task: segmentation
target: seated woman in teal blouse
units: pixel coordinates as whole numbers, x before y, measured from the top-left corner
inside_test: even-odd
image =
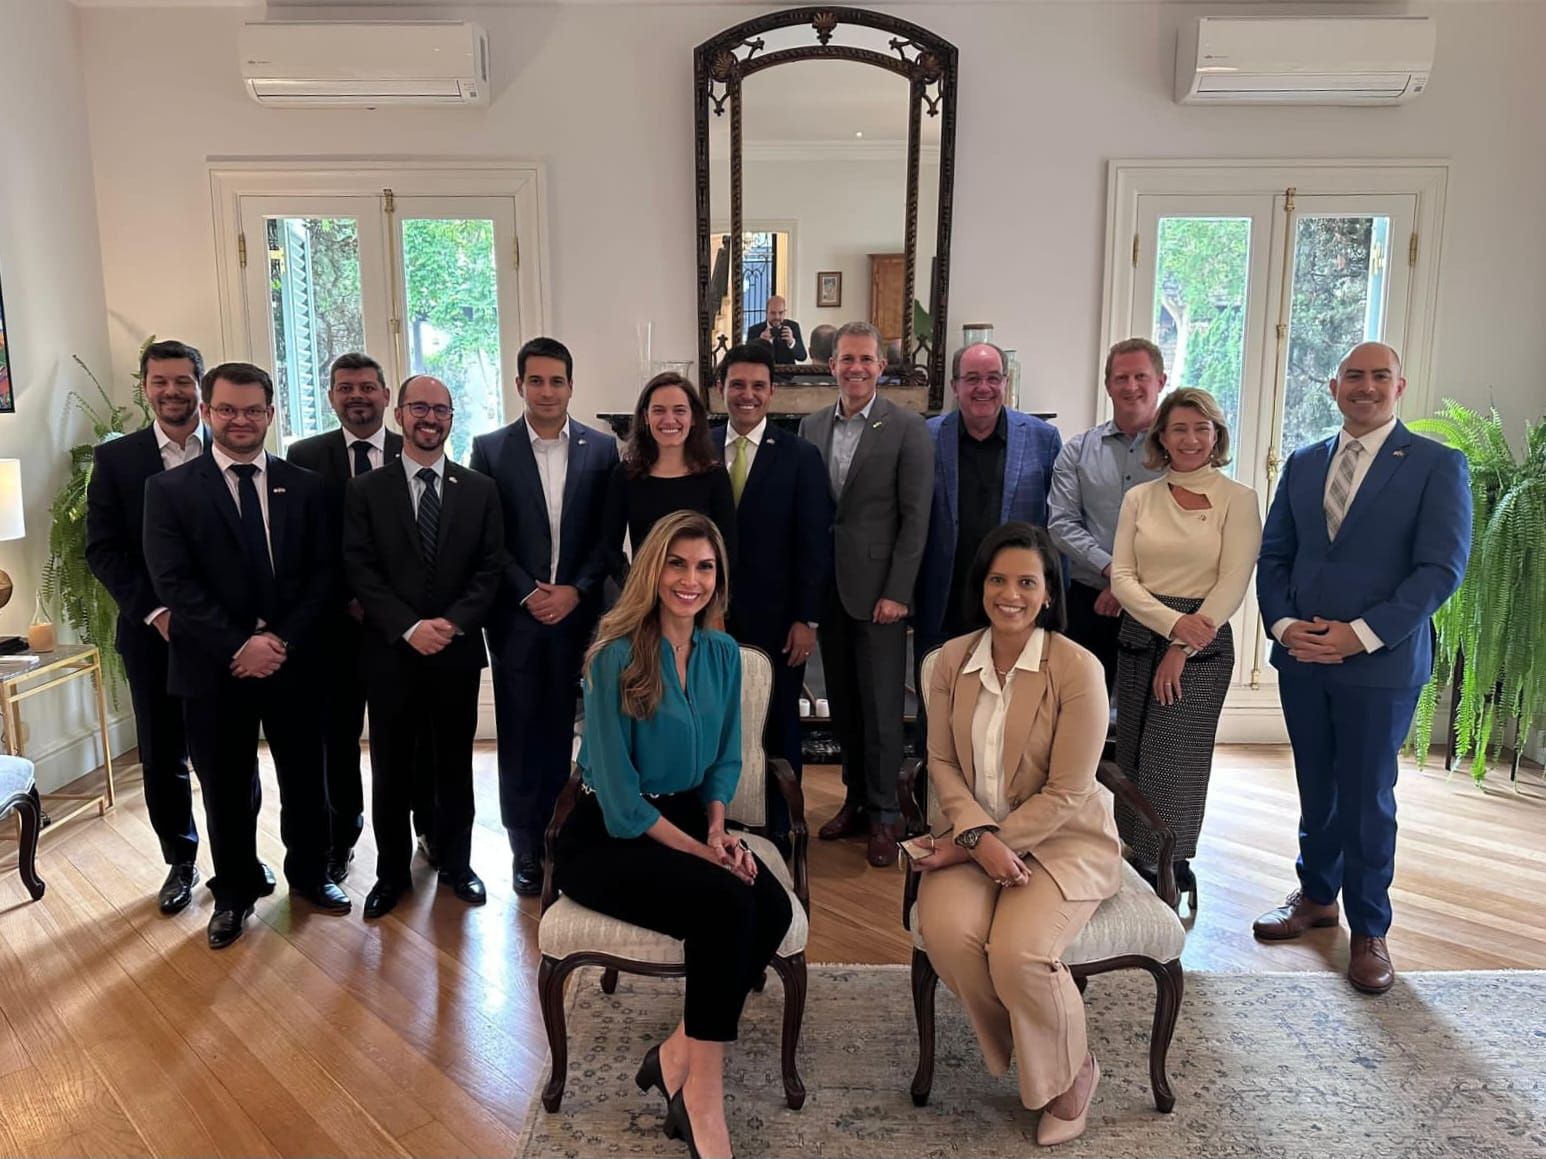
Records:
[[[654,1085],[668,1100],[666,1133],[687,1138],[695,1156],[731,1154],[723,1103],[724,1043],[736,1040],[743,1001],[776,952],[793,916],[787,891],[725,825],[725,805],[733,798],[741,771],[740,652],[734,639],[703,624],[722,615],[728,599],[725,545],[713,521],[697,512],[679,511],[656,522],[637,554],[620,600],[600,624],[584,670],[585,727],[580,757],[585,789],[558,838],[555,860],[556,885],[581,906],[682,940],[686,975],[684,1018],[667,1040],[648,1051],[637,1077],[642,1090]]]

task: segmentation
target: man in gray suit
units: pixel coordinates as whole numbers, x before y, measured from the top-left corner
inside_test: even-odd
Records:
[[[883,338],[872,325],[855,321],[838,329],[830,365],[839,389],[839,405],[806,416],[799,433],[822,452],[837,507],[833,527],[837,595],[819,625],[818,633],[835,731],[843,752],[844,806],[818,833],[824,841],[868,832],[868,860],[877,867],[895,864],[901,824],[896,791],[902,752],[907,615],[927,536],[934,473],[933,450],[923,418],[877,396],[877,382],[884,366]]]

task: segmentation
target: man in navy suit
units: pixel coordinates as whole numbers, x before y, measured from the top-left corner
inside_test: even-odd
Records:
[[[1352,930],[1348,979],[1360,991],[1383,994],[1395,980],[1385,938],[1392,918],[1388,889],[1394,873],[1397,754],[1407,735],[1420,690],[1430,677],[1433,659],[1432,615],[1458,587],[1466,567],[1471,537],[1472,509],[1465,459],[1459,452],[1411,433],[1394,415],[1405,385],[1398,353],[1382,343],[1363,343],[1345,357],[1329,387],[1345,421],[1337,437],[1295,451],[1288,459],[1265,525],[1257,579],[1258,602],[1275,641],[1272,655],[1294,756],[1301,806],[1297,892],[1253,924],[1256,938],[1272,941],[1295,938],[1310,928],[1337,925],[1339,892]]]
[[[199,383],[204,364],[199,350],[175,340],[150,343],[141,354],[140,374],[145,397],[155,417],[151,425],[132,434],[97,445],[87,490],[86,563],[118,605],[116,645],[124,664],[135,719],[147,810],[169,871],[157,897],[161,913],[177,913],[189,904],[199,876],[195,861],[198,846],[181,703],[167,689],[168,648],[171,614],[156,596],[146,564],[143,543],[144,491],[149,478],[193,460],[207,450],[207,433],[199,425]]]
[[[608,556],[601,525],[606,494],[618,457],[614,438],[568,417],[573,391],[571,351],[555,339],[540,337],[527,342],[517,354],[518,386],[526,411],[519,421],[474,440],[470,465],[497,482],[508,557],[501,593],[489,615],[486,632],[492,662],[497,724],[501,814],[512,845],[516,893],[531,897],[540,893],[542,836],[570,767],[580,665],[600,613]]]
[[[927,421],[936,454],[929,532],[915,596],[915,658],[919,665],[927,652],[967,629],[962,601],[982,598],[963,589],[982,538],[1002,523],[1013,520],[1046,527],[1052,471],[1062,445],[1058,430],[1043,420],[1004,406],[1008,359],[1000,348],[986,342],[958,349],[952,363],[952,386],[958,409]]]
[[[332,592],[336,545],[332,544],[321,477],[265,453],[264,441],[273,416],[273,385],[267,373],[248,363],[226,363],[205,373],[201,385],[203,416],[211,430],[212,448],[183,467],[151,477],[145,488],[144,553],[157,597],[171,611],[168,690],[184,700],[189,751],[202,783],[215,874],[210,883],[216,906],[207,931],[210,946],[219,949],[238,939],[257,898],[273,891],[257,855],[257,826],[261,797],[257,757],[260,726],[269,743],[280,789],[284,870],[291,891],[327,913],[346,914],[352,908],[348,895],[326,878],[327,808],[323,776],[323,727],[316,706],[322,671],[320,621]]]
[[[802,773],[798,703],[807,661],[816,645],[818,620],[832,583],[832,497],[820,451],[804,439],[770,427],[767,416],[774,397],[774,354],[764,342],[732,347],[721,364],[718,383],[729,414],[729,424],[715,426],[710,435],[723,455],[736,501],[737,554],[731,578],[727,631],[740,642],[765,650],[774,664],[774,682],[765,735],[768,754],[786,759],[798,779]],[[770,834],[779,843],[788,838],[789,817],[783,797],[770,777],[768,782]]]

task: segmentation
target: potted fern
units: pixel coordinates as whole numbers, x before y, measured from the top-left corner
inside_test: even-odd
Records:
[[[1540,566],[1537,553],[1546,541],[1546,417],[1527,426],[1523,457],[1516,457],[1495,408],[1484,414],[1447,399],[1436,418],[1410,422],[1411,429],[1435,437],[1465,454],[1469,465],[1474,517],[1470,564],[1459,588],[1434,618],[1437,638],[1434,677],[1422,691],[1414,721],[1413,742],[1419,764],[1424,763],[1431,741],[1439,691],[1458,676],[1454,711],[1457,757],[1471,757],[1473,778],[1479,783],[1486,777],[1488,756],[1495,755],[1508,719],[1517,722],[1516,751],[1524,746],[1538,724],[1546,720],[1546,569]]]
[[[115,697],[123,676],[121,659],[113,645],[118,606],[89,569],[86,559],[86,493],[94,462],[94,450],[99,443],[129,433],[151,420],[140,377],[136,372],[132,405],[116,405],[98,379],[78,356],[72,356],[95,387],[101,402],[93,403],[74,390],[70,392],[66,406],[77,408],[90,422],[93,439],[70,450],[70,475],[51,504],[50,553],[42,576],[41,594],[44,602],[83,642],[97,645]]]

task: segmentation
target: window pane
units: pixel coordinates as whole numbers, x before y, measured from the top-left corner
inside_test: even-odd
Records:
[[[1329,437],[1340,429],[1342,418],[1326,387],[1341,358],[1359,342],[1380,339],[1384,334],[1385,286],[1390,218],[1383,216],[1302,216],[1296,224],[1283,425],[1281,444],[1283,456],[1300,447]]]
[[[1164,354],[1170,390],[1183,386],[1204,388],[1216,398],[1222,409],[1231,435],[1238,439],[1244,356],[1246,296],[1250,260],[1251,218],[1242,217],[1163,217],[1158,221],[1153,338]],[[1233,475],[1233,465],[1224,469]]]
[[[295,440],[338,427],[338,421],[327,401],[327,368],[338,354],[364,349],[357,221],[349,218],[276,217],[266,219],[267,247],[270,274],[271,360],[279,413],[281,443],[286,447]]]
[[[407,311],[405,321],[410,373],[432,375],[447,383],[456,412],[450,442],[451,457],[466,463],[474,436],[504,425],[494,221],[487,219],[407,219],[402,222],[402,251]]]

